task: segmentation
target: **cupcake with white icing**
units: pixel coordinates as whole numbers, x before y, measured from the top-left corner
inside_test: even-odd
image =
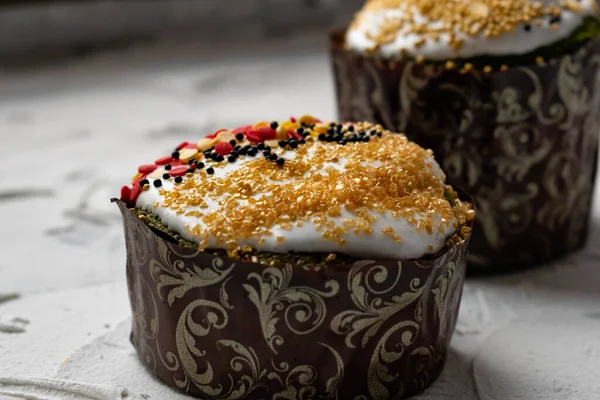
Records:
[[[164,381],[194,396],[205,398],[283,398],[293,392],[321,398],[361,398],[379,400],[407,397],[424,389],[441,372],[457,316],[465,273],[467,247],[475,212],[470,200],[450,187],[432,152],[373,123],[324,123],[308,115],[296,120],[265,122],[230,130],[221,130],[196,142],[183,142],[163,157],[139,167],[131,185],[122,187],[119,205],[123,215],[127,248],[127,274],[133,314],[132,341],[144,363]]]
[[[385,59],[411,59],[421,62],[439,62],[447,64],[449,68],[470,68],[467,63],[473,68],[480,67],[490,73],[495,68],[505,68],[519,64],[540,63],[576,50],[589,39],[595,37],[600,31],[598,16],[598,6],[594,0],[564,1],[543,0],[539,1],[519,0],[505,2],[493,0],[457,0],[453,1],[415,0],[370,0],[356,16],[346,34],[345,45],[347,49],[360,53]]]
[[[369,0],[345,32],[331,34],[331,43],[340,119],[366,120],[383,125],[387,129],[406,132],[410,139],[434,151],[450,181],[473,194],[480,208],[476,225],[481,234],[472,242],[471,263],[486,270],[520,267],[549,261],[581,247],[586,241],[597,154],[600,102],[596,59],[600,53],[600,22],[596,0],[564,1],[543,0],[539,1],[454,0],[450,1]]]

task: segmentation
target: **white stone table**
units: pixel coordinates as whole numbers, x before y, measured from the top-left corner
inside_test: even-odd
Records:
[[[252,120],[281,118],[308,112],[326,119],[334,117],[333,93],[325,51],[303,43],[277,43],[257,49],[238,44],[236,55],[225,47],[217,55],[204,50],[158,48],[104,56],[28,71],[0,73],[0,212],[3,217],[0,227],[0,398],[69,399],[146,399],[173,400],[186,398],[151,378],[141,366],[128,340],[130,322],[125,283],[123,232],[117,208],[108,201],[130,177],[137,166],[183,140]],[[552,265],[522,273],[468,281],[450,358],[442,377],[418,399],[470,399],[587,400],[600,398],[600,195],[597,192],[590,241],[586,250]]]

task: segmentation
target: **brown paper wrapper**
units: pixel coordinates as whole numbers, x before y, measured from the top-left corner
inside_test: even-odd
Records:
[[[489,74],[449,71],[440,66],[401,61],[385,61],[344,50],[344,33],[333,33],[331,37],[331,51],[337,94],[339,116],[341,120],[376,122],[393,131],[406,133],[408,137],[423,146],[432,149],[450,181],[462,188],[475,198],[478,208],[469,257],[470,271],[481,271],[528,266],[550,261],[582,247],[586,241],[596,170],[600,124],[600,39],[593,40],[576,53],[550,62],[543,66],[527,66]]]
[[[144,364],[166,383],[191,395],[205,399],[326,399],[373,400],[398,399],[413,395],[428,386],[441,372],[457,318],[465,274],[468,239],[433,258],[417,261],[361,261],[348,265],[329,266],[318,271],[297,267],[272,267],[219,257],[180,246],[162,238],[132,213],[122,201],[112,199],[117,202],[123,216],[127,253],[127,278],[133,317],[131,340]]]

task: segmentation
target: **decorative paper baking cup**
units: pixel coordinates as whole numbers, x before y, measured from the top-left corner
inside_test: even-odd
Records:
[[[123,217],[127,252],[127,278],[133,317],[131,340],[143,362],[163,381],[191,395],[205,399],[329,399],[368,400],[400,399],[415,394],[429,385],[441,372],[457,318],[465,274],[468,240],[464,240],[436,258],[413,261],[361,261],[348,265],[329,266],[318,271],[295,267],[272,267],[214,256],[189,248],[184,248],[162,238],[132,213],[122,201],[112,199],[118,203]]]
[[[470,269],[482,271],[495,269],[521,267],[549,261],[582,247],[586,241],[596,170],[600,124],[600,38],[592,41],[575,54],[551,61],[546,65],[520,67],[490,74],[449,71],[440,66],[401,61],[385,61],[344,50],[344,33],[333,33],[331,37],[331,52],[336,85],[340,120],[366,120],[378,123],[391,130],[402,132],[424,147],[431,148],[451,182],[455,183],[475,198],[478,208],[469,257]]]

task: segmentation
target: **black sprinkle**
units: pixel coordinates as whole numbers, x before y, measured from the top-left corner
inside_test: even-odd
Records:
[[[195,159],[191,159],[188,161],[188,165],[191,165],[195,163]]]
[[[246,155],[247,153],[247,149],[243,148],[239,149],[238,153],[241,155]]]
[[[224,156],[223,156],[219,154],[217,154],[217,156],[216,161],[219,162],[224,161]]]
[[[350,132],[354,132],[354,127],[355,126],[351,125],[348,127],[348,131]]]
[[[210,167],[206,169],[206,172],[210,175],[212,175],[214,172],[214,168]]]
[[[167,173],[166,173],[162,175],[162,178],[166,180],[170,179],[170,175]]]
[[[197,162],[196,164],[198,169],[200,169],[204,167],[206,165],[202,162]]]
[[[298,147],[298,142],[294,140],[292,142],[291,140],[289,144],[292,149],[294,149]]]
[[[369,132],[371,136],[373,136],[377,134],[377,130],[374,129]]]
[[[236,161],[237,159],[237,157],[232,155],[231,155],[227,158],[228,162],[232,163]]]
[[[341,145],[345,145],[347,142],[347,140],[343,139],[339,141],[340,146]]]
[[[318,135],[318,139],[321,141],[325,141],[327,137],[325,134],[322,133]]]
[[[180,176],[174,178],[175,183],[181,183],[183,180],[184,179]]]
[[[244,137],[243,133],[239,132],[241,133],[237,133],[235,137],[236,137],[236,140],[241,141],[245,138]]]
[[[167,171],[172,169],[172,166],[169,164],[168,164],[164,167],[166,171],[167,169]]]
[[[381,131],[380,133],[379,131],[377,134],[378,137],[381,137],[382,135]]]
[[[236,140],[230,140],[229,142],[232,146],[236,146],[237,143]]]
[[[277,159],[276,162],[277,164],[281,166],[282,164],[283,166],[285,162],[284,158],[281,158],[281,157]]]
[[[179,160],[180,153],[177,151],[176,151],[172,153],[171,156],[172,158],[177,160],[178,158]]]
[[[287,142],[283,140],[282,140],[278,142],[278,145],[281,147],[285,147],[287,144]]]
[[[236,151],[231,151],[229,155],[231,156],[238,157],[239,153]]]
[[[303,134],[304,132],[304,128],[300,127],[297,129],[297,133],[299,134]]]
[[[329,133],[330,135],[335,133],[335,130],[333,128],[329,128],[327,131],[328,135]]]
[[[531,32],[532,26],[529,24],[525,24],[523,27],[525,31],[529,32],[530,30]]]
[[[299,144],[303,144],[307,142],[306,141],[305,139],[302,139],[298,140],[298,142]]]
[[[265,146],[264,150],[263,148],[264,152],[268,153],[271,153],[271,148],[266,146]]]
[[[277,122],[276,121],[272,121],[274,122],[271,122],[270,127],[274,130],[276,130],[278,127],[279,126]]]
[[[328,125],[331,127],[335,127],[336,125],[336,123],[334,122],[332,122]]]
[[[260,143],[256,146],[258,149],[259,150],[264,150],[265,148],[265,147],[264,143]]]
[[[239,151],[242,147],[240,145],[236,145],[234,148],[235,151]]]
[[[248,155],[253,157],[254,155],[255,157],[258,151],[258,150],[254,148],[248,151]]]
[[[162,185],[162,181],[159,179],[157,179],[153,181],[153,185],[158,188],[159,187]]]
[[[190,168],[186,170],[186,173],[193,173],[194,171],[194,169]]]
[[[142,187],[149,184],[149,180],[148,179],[144,179],[139,182],[140,187]]]
[[[560,23],[561,21],[561,17],[559,15],[552,17],[550,20],[550,24]]]
[[[278,156],[277,155],[273,153],[274,154],[270,154],[268,158],[273,161],[277,160],[278,158]]]
[[[249,144],[247,145],[246,145],[243,147],[247,150],[250,150],[253,146]]]
[[[267,152],[264,152],[262,153],[265,158],[268,158],[269,157],[271,153]]]

